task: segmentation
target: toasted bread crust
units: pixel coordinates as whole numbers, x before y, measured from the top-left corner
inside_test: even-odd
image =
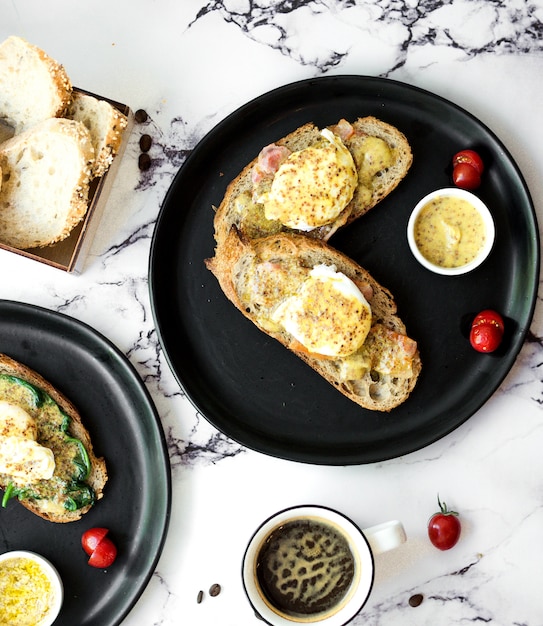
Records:
[[[413,162],[413,155],[408,140],[399,129],[372,116],[368,116],[357,119],[352,125],[358,133],[364,133],[372,137],[383,139],[393,151],[395,156],[394,163],[388,168],[379,174],[374,181],[370,202],[362,203],[355,197],[351,203],[352,204],[347,223],[351,223],[372,209],[396,188],[406,176]],[[345,139],[345,145],[349,150],[353,150],[353,139]]]
[[[374,293],[371,299],[372,325],[380,324],[401,335],[406,335],[405,325],[397,314],[396,304],[390,291],[381,285],[365,270],[345,255],[322,241],[309,238],[303,235],[281,233],[256,240],[248,240],[234,226],[224,241],[216,248],[214,257],[206,260],[206,266],[216,276],[224,293],[240,312],[264,332],[292,350],[292,338],[285,330],[271,331],[260,324],[252,309],[242,303],[239,292],[242,275],[255,259],[264,260],[290,258],[307,267],[313,267],[318,264],[334,265],[340,271],[357,283],[368,283]],[[405,401],[415,386],[421,369],[420,355],[417,349],[412,360],[412,374],[407,377],[381,376],[376,381],[369,370],[359,381],[342,381],[337,367],[341,359],[322,359],[298,350],[292,351],[349,399],[370,410],[389,411]]]
[[[103,498],[103,490],[108,478],[105,460],[101,457],[97,457],[94,452],[90,436],[77,409],[69,399],[39,374],[30,368],[4,354],[0,354],[0,374],[4,374],[16,376],[47,393],[71,419],[70,428],[71,435],[81,441],[87,452],[91,465],[91,473],[86,481],[94,491],[96,500]],[[40,508],[40,501],[32,501],[23,499],[19,502],[26,508],[38,516],[51,522],[64,523],[78,520],[90,509],[91,505],[72,511],[65,511],[61,514],[53,513],[45,511]],[[0,484],[0,488],[4,489],[8,486]]]
[[[305,236],[326,241],[340,228],[368,212],[393,191],[404,178],[411,166],[413,158],[410,146],[404,134],[395,127],[372,116],[358,118],[352,125],[356,137],[365,136],[377,137],[385,141],[394,154],[394,161],[392,165],[381,172],[375,177],[370,199],[362,198],[358,193],[341,213],[334,222],[304,233]],[[242,194],[252,192],[252,172],[259,156],[252,160],[228,186],[225,195],[216,211],[214,220],[215,238],[218,244],[224,241],[228,235],[232,226],[236,226],[247,238],[252,236],[244,226],[236,206],[236,199]],[[314,144],[321,138],[320,130],[314,123],[307,123],[274,143],[278,146],[284,146],[293,151],[298,151]],[[344,139],[344,145],[353,153],[355,146],[354,139]],[[283,227],[281,232],[293,232],[289,228]]]
[[[92,170],[92,177],[102,177],[109,168],[121,145],[123,133],[127,126],[127,117],[106,101],[80,91],[74,91],[72,100],[65,116],[70,119],[82,122],[90,132],[95,154]]]

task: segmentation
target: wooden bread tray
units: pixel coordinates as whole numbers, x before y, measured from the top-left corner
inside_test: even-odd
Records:
[[[42,248],[20,249],[0,243],[0,249],[2,249],[45,264],[67,272],[80,273],[96,232],[130,135],[134,122],[134,114],[128,106],[74,87],[74,92],[81,92],[108,102],[127,117],[127,125],[123,132],[122,141],[118,152],[105,174],[91,181],[89,191],[88,209],[85,216],[71,232],[67,238],[55,244]],[[0,125],[0,142],[9,137],[5,126]]]

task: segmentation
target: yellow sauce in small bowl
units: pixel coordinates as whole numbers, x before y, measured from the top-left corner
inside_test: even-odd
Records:
[[[0,555],[0,626],[50,626],[55,620],[60,610],[63,599],[63,587],[59,574],[49,561],[34,553],[26,551],[12,551]]]
[[[437,273],[447,275],[457,275],[466,273],[476,268],[486,259],[494,244],[495,230],[493,219],[486,205],[474,194],[458,188],[448,188],[435,191],[423,198],[416,206],[410,218],[408,226],[408,241],[415,258],[428,269]]]

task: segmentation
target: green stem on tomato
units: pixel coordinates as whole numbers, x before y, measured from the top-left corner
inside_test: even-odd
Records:
[[[442,514],[447,515],[459,516],[458,512],[454,511],[448,509],[446,504],[444,501],[443,504],[440,500],[439,493],[438,496],[438,503]]]

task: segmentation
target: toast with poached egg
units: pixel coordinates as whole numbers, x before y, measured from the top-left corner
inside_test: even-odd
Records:
[[[308,123],[278,141],[263,148],[259,154],[229,185],[214,218],[215,238],[219,244],[224,241],[234,224],[245,237],[258,238],[282,232],[295,232],[326,241],[341,227],[364,214],[394,190],[408,172],[412,162],[412,153],[406,137],[396,127],[370,116],[356,119],[352,124],[343,119],[336,124],[321,130],[313,123]]]
[[[261,330],[277,340],[291,350],[349,399],[370,410],[389,411],[404,402],[413,390],[421,369],[420,357],[416,342],[407,336],[405,326],[399,316],[392,294],[355,262],[323,241],[292,233],[280,233],[257,239],[249,239],[234,226],[215,251],[215,257],[206,260],[206,266],[215,276],[228,299]]]
[[[4,492],[2,506],[7,506],[8,501],[15,496],[21,504],[37,515],[49,521],[62,523],[78,520],[102,497],[107,478],[107,471],[104,459],[96,456],[88,433],[75,406],[60,392],[37,372],[5,355],[0,353],[0,487]]]

